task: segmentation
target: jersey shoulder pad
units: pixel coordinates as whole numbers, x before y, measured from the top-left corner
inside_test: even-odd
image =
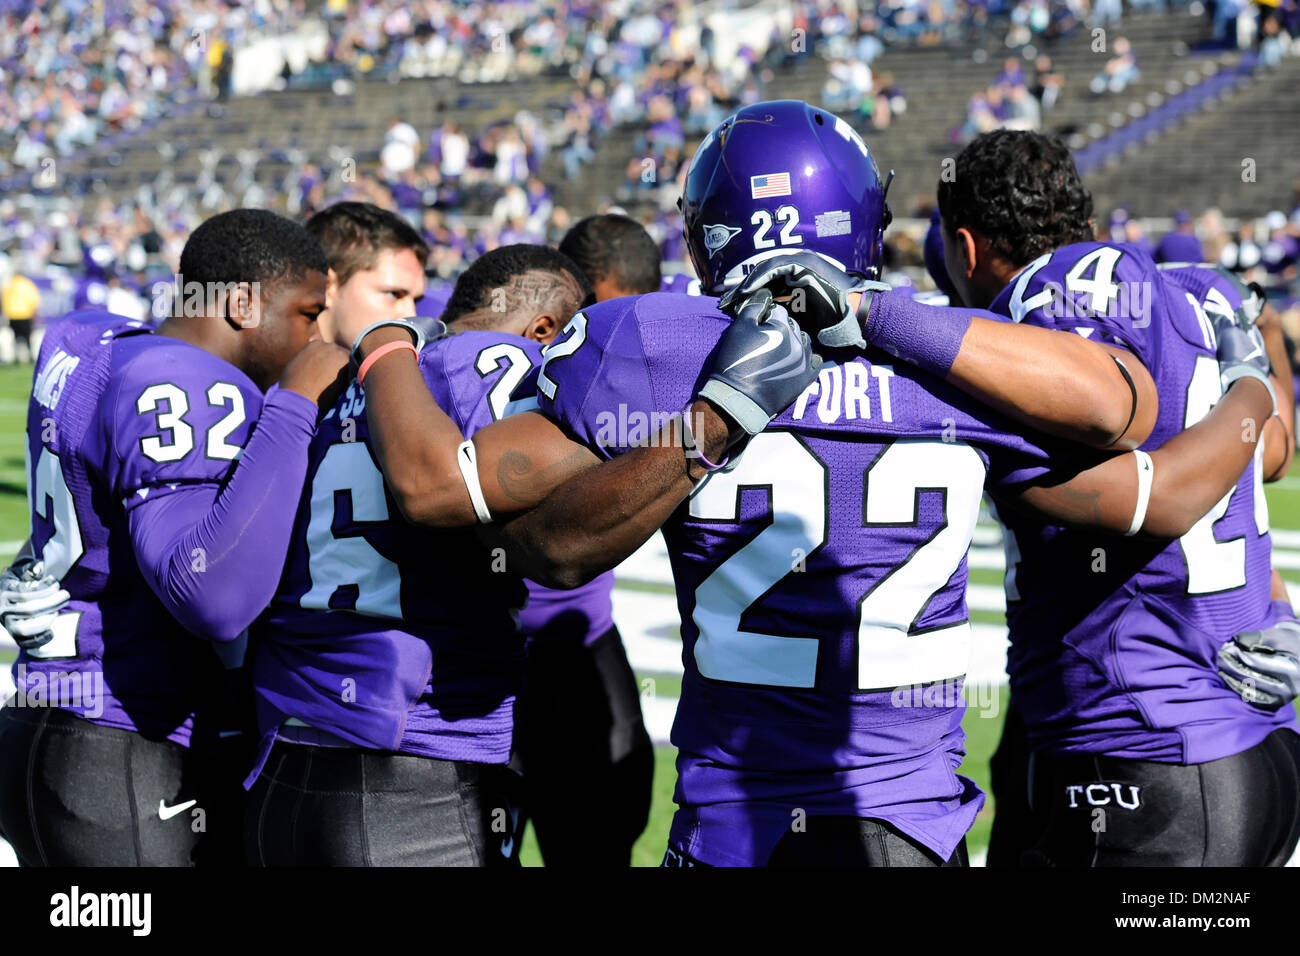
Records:
[[[451,415],[466,436],[491,423],[522,408],[512,402],[512,395],[541,360],[542,348],[535,341],[519,336],[493,331],[466,331],[432,342],[420,353],[420,367],[431,393],[442,409]]]
[[[537,379],[539,409],[602,457],[610,457],[629,449],[661,427],[667,415],[680,411],[693,395],[704,361],[730,319],[717,310],[715,298],[667,293],[654,293],[611,300],[578,312],[557,339],[545,351]]]
[[[1016,321],[1048,328],[1074,332],[1092,340],[1131,350],[1150,369],[1158,360],[1161,329],[1158,272],[1148,253],[1130,244],[1089,242],[1066,245],[1031,262],[998,294],[990,308]]]
[[[1226,270],[1216,266],[1184,265],[1161,270],[1160,277],[1171,325],[1185,341],[1200,350],[1215,352],[1217,339],[1214,329],[1217,320],[1237,321],[1243,305],[1245,287]]]

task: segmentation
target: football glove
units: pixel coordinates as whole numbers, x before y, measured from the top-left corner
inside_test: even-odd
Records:
[[[1219,673],[1226,683],[1247,702],[1265,709],[1276,710],[1300,696],[1300,623],[1284,621],[1270,628],[1239,634],[1221,646],[1218,655]]]
[[[759,263],[741,284],[722,297],[719,307],[733,316],[756,291],[766,289],[778,296],[792,296],[786,308],[803,329],[828,348],[865,347],[867,343],[858,316],[865,315],[874,292],[891,289],[887,283],[871,281],[851,275],[816,253],[801,251],[774,257]],[[849,303],[852,292],[862,293],[863,298],[856,311]]]
[[[391,319],[377,321],[367,326],[355,337],[351,350],[351,363],[354,371],[361,365],[362,361],[359,351],[362,342],[369,333],[381,327],[388,326],[400,327],[409,333],[417,353],[421,351],[427,342],[439,340],[450,334],[446,325],[437,318],[430,321],[414,317],[410,319],[395,320]],[[426,326],[429,330],[426,336]]]
[[[1259,318],[1267,301],[1266,294],[1258,282],[1245,283],[1238,274],[1223,266],[1214,266],[1213,269],[1232,283],[1239,293],[1242,303],[1237,312],[1238,323],[1243,327],[1253,327]]]
[[[712,352],[703,372],[706,381],[698,394],[711,402],[751,436],[761,432],[771,420],[792,404],[817,375],[822,361],[812,352],[809,338],[779,305],[775,304],[771,292],[760,288],[745,300]]]
[[[0,623],[22,650],[33,650],[46,644],[54,637],[51,628],[60,611],[70,599],[70,595],[61,585],[58,579],[44,573],[43,561],[27,557],[6,568],[0,576]]]
[[[1276,395],[1270,378],[1271,364],[1260,331],[1254,327],[1244,328],[1228,318],[1218,318],[1215,322],[1215,333],[1217,337],[1217,356],[1222,386],[1225,391],[1237,379],[1248,377],[1256,378],[1264,384],[1273,400],[1274,412],[1277,408]]]

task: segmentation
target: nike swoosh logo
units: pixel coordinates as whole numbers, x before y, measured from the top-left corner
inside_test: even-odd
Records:
[[[161,820],[165,821],[174,817],[197,804],[197,799],[192,799],[183,803],[168,808],[160,798],[158,814]]]
[[[1264,354],[1258,343],[1256,343],[1252,351],[1242,359],[1243,362],[1248,361],[1255,357]]]
[[[729,371],[739,365],[773,350],[782,342],[782,336],[780,332],[768,329],[760,330],[768,340],[764,344],[753,350],[731,364],[724,371]]]

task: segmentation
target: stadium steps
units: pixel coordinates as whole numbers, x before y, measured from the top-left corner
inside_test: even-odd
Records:
[[[1205,18],[1175,12],[1165,16],[1130,17],[1107,33],[1107,53],[1092,53],[1092,33],[1085,27],[1036,51],[1052,57],[1054,68],[1065,76],[1065,85],[1054,107],[1043,114],[1044,131],[1065,135],[1076,149],[1142,115],[1175,90],[1179,91],[1236,62],[1237,54],[1188,57],[1188,50],[1206,35]],[[881,169],[893,168],[897,177],[891,192],[896,210],[907,214],[932,201],[944,158],[955,156],[961,147],[949,133],[963,123],[970,96],[992,83],[1009,51],[994,44],[977,49],[889,49],[872,65],[875,74],[890,73],[908,101],[907,113],[896,116],[888,129],[874,132],[865,121],[855,123],[876,152]],[[1119,94],[1092,95],[1088,85],[1110,57],[1114,38],[1127,37],[1138,55],[1142,78]],[[820,60],[782,86],[778,94],[820,102],[828,64]],[[1023,63],[1027,74],[1032,76],[1031,58]]]
[[[253,178],[264,189],[279,190],[292,167],[290,152],[297,150],[324,169],[340,169],[343,158],[353,158],[362,169],[375,163],[390,121],[396,117],[412,124],[421,136],[422,151],[434,126],[453,119],[470,131],[513,117],[522,108],[542,113],[567,97],[575,87],[569,78],[538,77],[526,83],[464,85],[448,78],[359,83],[350,95],[336,95],[328,91],[285,91],[209,104],[204,112],[167,117],[134,138],[101,146],[63,165],[63,176],[81,179],[97,193],[121,199],[169,169],[175,181],[190,184],[198,180],[205,151],[219,149],[220,159],[213,170],[217,180],[229,190],[240,170],[238,152],[255,148],[262,153]]]
[[[180,110],[133,137],[118,137],[63,165],[63,175],[82,179],[100,194],[123,200],[168,169],[176,183],[191,185],[198,181],[205,151],[216,147],[224,154],[214,170],[218,180],[229,189],[240,169],[236,153],[253,147],[263,153],[254,178],[276,200],[282,193],[294,149],[327,169],[338,169],[342,157],[353,157],[363,169],[374,164],[391,117],[402,117],[426,138],[434,125],[453,118],[472,131],[526,109],[542,113],[562,103],[576,87],[568,76],[545,76],[511,83],[467,85],[448,77],[394,82],[363,81],[347,96],[319,90],[290,90]],[[1165,15],[1132,17],[1107,32],[1107,53],[1092,53],[1092,32],[1085,27],[1043,48],[1067,80],[1055,108],[1043,117],[1047,130],[1069,134],[1076,149],[1107,134],[1173,94],[1236,62],[1237,54],[1186,55],[1209,31],[1204,17],[1180,12]],[[897,213],[906,215],[931,202],[943,159],[959,151],[949,132],[962,122],[970,95],[992,82],[1008,52],[992,36],[985,47],[890,49],[873,65],[876,73],[890,73],[908,98],[909,108],[885,131],[870,131],[864,121],[857,123],[876,153],[882,170],[895,169],[897,179],[890,193]],[[628,168],[644,126],[633,126],[606,132],[595,159],[574,183],[564,181],[560,156],[554,150],[543,169],[558,202],[578,218],[625,188]],[[780,68],[765,89],[769,96],[820,102],[828,63],[810,55]],[[1122,94],[1093,97],[1087,83],[1103,66],[1119,36],[1128,37],[1138,55],[1143,77]],[[1124,170],[1134,163],[1146,171],[1154,159],[1127,155],[1118,169],[1102,170],[1092,179],[1107,197],[1124,192]],[[1227,191],[1221,201],[1225,212],[1259,211],[1258,191]],[[1145,173],[1129,191],[1131,200],[1163,198],[1152,176]],[[1230,133],[1209,144],[1217,148],[1241,140]],[[1264,133],[1279,136],[1285,126],[1275,117]],[[1282,73],[1290,77],[1293,61],[1285,61]],[[1205,155],[1194,146],[1188,155]]]
[[[1300,58],[1285,58],[1276,70],[1257,72],[1252,80],[1229,93],[1214,108],[1190,114],[1146,148],[1114,168],[1104,168],[1087,179],[1099,210],[1123,204],[1134,214],[1166,216],[1180,206],[1194,211],[1216,206],[1227,215],[1259,215],[1271,209],[1291,209],[1293,192],[1300,180],[1300,155],[1295,148],[1296,91],[1300,89]],[[1254,159],[1255,182],[1243,180],[1243,159]]]
[[[1106,32],[1106,52],[1092,52],[1093,34],[1085,27],[1038,50],[1052,57],[1055,69],[1065,75],[1066,84],[1054,108],[1043,116],[1046,130],[1067,136],[1075,149],[1103,137],[1177,93],[1238,62],[1236,52],[1189,56],[1190,50],[1208,35],[1207,19],[1180,11],[1165,15],[1131,16]],[[984,47],[889,49],[873,64],[873,73],[889,73],[908,99],[908,108],[884,131],[873,131],[865,121],[853,119],[875,152],[882,172],[892,168],[897,176],[890,193],[895,210],[905,215],[931,203],[944,158],[955,156],[961,147],[949,134],[962,123],[971,94],[990,85],[1010,52],[993,40]],[[645,125],[637,125],[610,133],[577,184],[560,184],[555,198],[578,214],[594,208],[593,199],[616,195],[625,187],[628,162],[638,156],[635,145]],[[779,68],[764,92],[772,98],[796,98],[819,104],[828,74],[828,62],[810,55]],[[1127,37],[1137,54],[1143,77],[1120,94],[1091,94],[1088,84],[1112,55],[1114,39]],[[1032,58],[1024,64],[1031,74]],[[551,172],[560,179],[558,164]]]

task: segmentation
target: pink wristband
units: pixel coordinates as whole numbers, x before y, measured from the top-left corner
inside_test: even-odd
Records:
[[[413,343],[397,341],[388,343],[379,347],[364,360],[360,366],[357,377],[358,385],[364,386],[364,379],[370,368],[381,358],[397,350],[407,349],[418,357],[418,353]]]

